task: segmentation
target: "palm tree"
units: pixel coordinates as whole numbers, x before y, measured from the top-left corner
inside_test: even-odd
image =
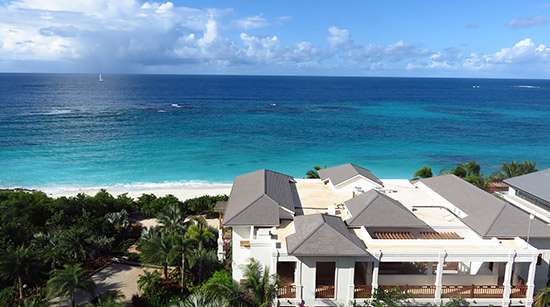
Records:
[[[480,176],[484,175],[480,173],[481,168],[479,164],[478,165],[476,161],[472,160],[469,162],[458,164],[455,168],[455,169],[450,170],[444,169],[440,171],[439,175],[446,174],[453,174],[461,178],[465,178],[469,176]]]
[[[518,176],[523,174],[520,163],[514,160],[511,163],[503,162],[501,168],[500,166],[500,171],[495,172],[492,176],[492,177],[500,179],[510,178]]]
[[[188,257],[191,270],[194,276],[198,277],[198,282],[202,284],[202,281],[207,279],[212,276],[215,272],[217,270],[222,266],[218,259],[217,255],[216,250],[210,249],[204,249],[200,250],[196,249],[192,251],[191,257]],[[194,267],[193,263],[197,263],[200,264]]]
[[[174,245],[173,250],[175,259],[181,255],[181,274],[182,274],[180,283],[182,292],[184,291],[185,279],[185,261],[192,266],[194,265],[194,260],[191,256],[193,252],[193,247],[198,243],[193,239],[187,238],[184,236],[179,235],[174,238]],[[177,256],[174,254],[177,253]]]
[[[119,212],[112,212],[105,215],[104,217],[110,222],[119,230],[122,228],[126,228],[130,225],[128,212],[124,209],[123,209]]]
[[[172,307],[226,307],[230,306],[229,302],[226,299],[222,298],[208,296],[207,294],[202,291],[197,291],[188,296],[184,301],[181,301],[171,306]]]
[[[72,255],[75,263],[82,259],[86,258],[87,241],[88,237],[87,231],[82,227],[76,225],[72,227],[61,233],[58,244],[55,248],[61,249],[64,253]]]
[[[141,254],[140,256],[145,262],[150,263],[159,264],[163,266],[164,278],[167,279],[168,269],[168,264],[173,260],[174,237],[167,234],[163,233],[160,235],[155,236],[149,240],[140,242],[141,248]]]
[[[524,161],[522,165],[523,167],[523,174],[527,174],[529,173],[536,172],[537,171],[536,167],[536,163],[535,161],[531,162],[527,160],[525,161]]]
[[[202,250],[205,244],[215,242],[216,240],[216,235],[210,231],[209,227],[205,228],[199,227],[195,225],[191,225],[193,226],[190,226],[185,235],[185,237],[195,240],[198,244],[198,250]]]
[[[85,307],[125,307],[126,304],[119,301],[125,297],[119,289],[110,290],[103,293],[99,295],[94,297]]]
[[[157,288],[161,285],[162,281],[160,277],[161,276],[159,272],[157,271],[144,271],[144,275],[139,275],[139,278],[137,282],[138,288],[139,290],[144,292],[145,295],[149,295],[156,292]]]
[[[244,279],[243,287],[249,291],[252,299],[259,307],[270,307],[276,296],[277,290],[277,281],[271,282],[275,278],[269,274],[269,269],[267,266],[263,269],[258,261],[252,258],[251,258],[249,263],[245,266],[243,274]]]
[[[239,307],[254,307],[257,305],[249,299],[249,290],[243,288],[240,284],[233,280],[229,273],[226,271],[218,271],[200,288],[208,295],[215,298],[228,300],[230,306]]]
[[[23,292],[23,286],[25,282],[30,282],[35,275],[40,271],[42,264],[31,247],[20,246],[14,249],[9,249],[5,254],[0,257],[0,277],[17,282],[19,290],[19,298],[21,301],[24,297]]]
[[[96,286],[88,271],[80,266],[80,264],[73,265],[64,265],[64,268],[59,270],[54,270],[50,279],[47,283],[47,287],[50,297],[60,296],[69,298],[71,302],[71,306],[75,307],[75,291],[79,289],[87,292],[93,294]]]
[[[160,223],[159,230],[166,233],[179,234],[183,234],[187,228],[191,223],[190,221],[186,221],[187,217],[177,205],[174,205],[167,208],[160,213],[157,217],[158,222]]]
[[[504,162],[501,167],[499,171],[496,172],[491,176],[495,178],[502,179],[511,178],[530,173],[537,171],[536,168],[536,162],[531,162],[526,160],[521,164],[515,160],[510,163]]]
[[[198,252],[201,253],[203,249],[204,244],[210,242],[215,242],[217,236],[211,232],[210,232],[209,228],[202,228],[195,225],[190,226],[185,235],[185,237],[193,240],[198,243]],[[202,270],[203,268],[202,257],[198,257],[199,270],[198,274],[199,280],[199,284],[202,280]]]
[[[311,179],[320,178],[320,177],[317,171],[321,170],[322,169],[319,165],[315,165],[314,167],[313,165],[313,169],[306,172],[306,178]],[[326,169],[326,165],[325,165],[323,169]]]
[[[534,302],[534,307],[543,307],[550,306],[550,287],[546,287],[546,288],[540,290],[534,297],[535,303]]]
[[[472,161],[466,163],[458,164],[455,169],[449,170],[444,169],[440,171],[439,175],[446,174],[453,174],[456,176],[461,178],[479,188],[485,190],[489,182],[488,178],[483,178],[483,174],[481,172],[481,167],[476,161],[472,160]]]
[[[414,177],[413,179],[425,178],[429,178],[433,176],[432,170],[431,167],[426,165],[427,166],[424,166],[420,169],[414,173]]]
[[[38,296],[34,296],[34,297],[26,299],[23,302],[22,307],[48,307],[52,305],[51,303],[42,298]]]

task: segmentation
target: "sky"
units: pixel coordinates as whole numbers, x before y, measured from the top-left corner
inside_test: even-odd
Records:
[[[462,0],[458,1],[331,0],[302,1],[275,0],[195,0],[158,2],[131,0],[26,0],[12,1],[0,0],[0,72],[104,73],[291,75],[429,77],[530,78],[548,79],[550,69],[550,1]]]

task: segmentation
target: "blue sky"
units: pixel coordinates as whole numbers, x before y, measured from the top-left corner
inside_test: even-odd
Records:
[[[534,78],[548,78],[550,71],[550,10],[550,1],[352,1],[311,1],[197,0],[175,1],[99,0],[34,0],[0,1],[0,72],[158,73],[199,74],[327,75],[378,76]]]

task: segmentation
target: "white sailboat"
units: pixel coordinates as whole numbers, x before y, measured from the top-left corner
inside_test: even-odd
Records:
[[[99,74],[99,82],[103,82],[104,81],[101,74]]]

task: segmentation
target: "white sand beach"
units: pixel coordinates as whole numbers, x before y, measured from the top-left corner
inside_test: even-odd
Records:
[[[182,201],[191,198],[207,195],[217,195],[230,194],[232,184],[206,184],[202,185],[178,188],[171,188],[163,189],[161,188],[136,190],[132,189],[127,189],[123,187],[110,187],[105,188],[109,193],[115,196],[126,193],[131,197],[136,198],[144,194],[153,194],[159,197],[171,194],[175,196]],[[44,192],[52,197],[73,196],[82,193],[89,195],[95,195],[101,188],[86,188],[84,189],[70,189],[59,191],[51,191],[45,190]]]

